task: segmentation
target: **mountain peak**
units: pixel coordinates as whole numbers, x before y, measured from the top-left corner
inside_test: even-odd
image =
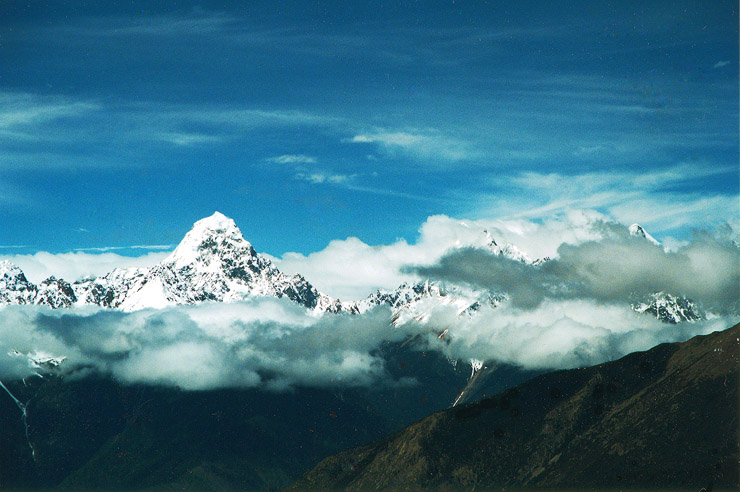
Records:
[[[7,276],[5,277],[14,278],[19,275],[23,275],[22,270],[17,266],[11,262],[7,260],[0,260],[0,277]]]
[[[227,250],[237,249],[251,255],[256,254],[249,242],[245,240],[241,232],[232,219],[218,212],[210,216],[197,221],[172,253],[165,261],[165,263],[174,263],[176,268],[181,268],[187,265],[191,265],[209,254],[209,251],[213,252],[217,250],[222,253]]]
[[[236,227],[234,221],[230,218],[217,211],[215,211],[212,215],[199,220],[194,224],[193,229],[199,228],[215,230],[223,230]]]
[[[634,223],[629,228],[629,232],[631,236],[640,237],[644,238],[655,245],[660,245],[660,243],[647,232],[640,224]]]

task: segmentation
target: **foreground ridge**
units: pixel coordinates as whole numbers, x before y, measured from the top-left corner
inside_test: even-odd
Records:
[[[506,488],[595,488],[632,487],[698,490],[702,487],[738,487],[738,386],[740,343],[740,324],[727,330],[693,338],[685,343],[662,344],[646,352],[634,353],[621,359],[593,367],[547,374],[477,403],[438,412],[383,440],[327,458],[292,486],[290,490],[354,490],[463,489],[498,490]]]

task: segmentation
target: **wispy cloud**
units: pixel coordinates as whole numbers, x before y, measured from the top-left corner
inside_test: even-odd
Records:
[[[377,144],[385,151],[391,153],[400,152],[430,161],[438,160],[449,161],[461,161],[481,157],[481,153],[474,148],[470,143],[453,136],[446,135],[436,130],[416,131],[392,131],[383,130],[374,132],[358,133],[347,141],[358,144]]]
[[[154,135],[154,139],[174,144],[174,145],[187,147],[200,144],[216,143],[223,141],[222,137],[214,135],[200,134],[196,133],[174,132],[166,132]]]
[[[23,128],[64,118],[73,118],[82,116],[101,109],[101,105],[95,102],[87,101],[80,101],[59,96],[51,97],[44,97],[23,93],[0,91],[0,130],[9,130]]]
[[[15,143],[24,143],[32,145],[42,142],[54,141],[63,142],[63,138],[58,138],[60,127],[69,122],[75,125],[99,114],[103,106],[99,103],[87,100],[79,100],[62,96],[39,96],[32,94],[20,92],[10,92],[0,90],[0,136],[5,140],[5,144],[0,146],[0,152],[5,145]]]
[[[730,64],[730,61],[728,60],[722,60],[720,61],[719,61],[712,67],[715,68],[715,69],[724,67]]]
[[[342,118],[296,110],[275,110],[227,105],[166,104],[153,102],[95,101],[65,96],[44,96],[0,90],[0,167],[16,171],[31,169],[62,169],[70,171],[84,169],[140,166],[148,160],[135,157],[140,150],[160,142],[183,148],[224,144],[242,141],[253,131],[268,128],[312,127],[337,131],[341,136]],[[290,164],[309,163],[315,158],[303,155],[281,155],[270,161]]]
[[[84,278],[104,275],[116,268],[147,267],[153,266],[170,254],[165,245],[161,245],[161,249],[156,244],[154,248],[145,247],[133,249],[139,256],[125,256],[111,251],[127,251],[127,248],[91,248],[65,253],[51,253],[43,251],[32,254],[0,254],[0,259],[7,260],[20,267],[31,282],[38,283],[52,275],[70,282]]]
[[[72,251],[87,252],[103,252],[123,250],[170,250],[175,248],[177,244],[167,244],[165,245],[142,245],[120,246],[94,247],[80,248],[76,248]]]
[[[317,158],[301,154],[285,154],[280,156],[272,157],[267,159],[265,161],[280,164],[312,164],[317,162]]]
[[[477,210],[477,216],[489,216],[495,212],[498,216],[527,217],[545,217],[576,209],[596,209],[605,212],[618,221],[627,223],[638,222],[645,224],[658,233],[664,233],[684,227],[714,227],[732,218],[737,206],[738,197],[732,194],[710,193],[697,193],[690,184],[702,179],[726,175],[736,176],[736,166],[721,166],[698,163],[692,164],[685,163],[661,169],[625,171],[576,173],[570,174],[525,172],[509,177],[496,176],[491,178],[494,191],[478,202],[486,204]]]
[[[321,172],[304,173],[300,172],[295,174],[294,178],[301,181],[305,181],[312,184],[346,184],[358,176],[356,175],[333,174],[329,173]]]
[[[314,172],[298,172],[294,175],[294,179],[316,185],[329,185],[356,192],[365,193],[382,196],[388,196],[401,198],[418,201],[435,202],[439,202],[444,201],[439,197],[433,197],[421,195],[385,188],[378,186],[371,186],[365,183],[358,182],[360,178],[377,178],[377,174],[373,173],[372,175],[362,174],[338,174],[322,171]]]
[[[27,26],[15,35],[25,39],[31,36],[38,36],[42,33],[77,38],[143,38],[149,41],[153,38],[184,38],[194,36],[217,36],[224,37],[238,32],[244,25],[244,19],[223,12],[209,11],[199,8],[195,8],[176,14],[144,15],[131,16],[127,15],[88,16],[67,18],[64,23],[46,25],[40,28],[33,26]]]

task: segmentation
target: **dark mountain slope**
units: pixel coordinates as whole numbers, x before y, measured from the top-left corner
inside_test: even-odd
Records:
[[[191,392],[166,387],[125,385],[102,375],[33,377],[24,381],[4,381],[13,395],[28,406],[29,438],[36,452],[33,460],[18,406],[0,387],[0,490],[52,488],[114,490],[164,489],[171,490],[262,490],[287,486],[325,457],[351,447],[366,444],[440,409],[449,407],[470,377],[470,368],[462,363],[454,366],[438,351],[427,351],[413,339],[403,343],[384,343],[378,350],[393,381],[415,380],[417,384],[379,385],[369,388],[319,389],[300,388],[284,393],[255,389],[231,389]],[[509,387],[530,377],[530,372],[509,368],[497,372],[496,384]]]
[[[379,490],[432,489],[457,490],[519,488],[660,488],[698,490],[711,484],[715,488],[738,487],[738,356],[740,341],[740,324],[728,330],[694,338],[681,344],[662,344],[646,352],[632,354],[616,361],[584,369],[560,371],[544,375],[478,403],[438,412],[393,435],[368,446],[352,449],[324,460],[292,486],[291,490]]]
[[[11,391],[28,404],[29,436],[35,450],[35,461],[25,437],[19,411],[10,398],[1,398],[0,419],[3,448],[0,452],[0,489],[139,490],[143,489],[234,490],[261,490],[285,486],[323,457],[348,447],[368,442],[394,429],[360,397],[346,398],[343,394],[325,390],[300,389],[294,392],[276,393],[250,389],[228,389],[203,392],[188,392],[162,387],[121,385],[110,379],[91,377],[70,382],[59,378],[33,379],[27,387],[20,383],[10,385]]]

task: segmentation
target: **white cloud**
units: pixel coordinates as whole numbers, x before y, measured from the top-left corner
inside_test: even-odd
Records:
[[[472,148],[470,144],[453,136],[443,134],[436,130],[416,131],[393,131],[382,130],[373,132],[357,134],[347,141],[352,143],[367,144],[373,143],[378,144],[385,151],[391,153],[402,152],[417,158],[428,159],[437,159],[449,161],[460,161],[480,157],[481,153]]]
[[[287,154],[265,159],[269,162],[280,164],[309,164],[316,163],[317,159],[313,157],[302,154]]]
[[[220,142],[224,139],[220,136],[196,133],[180,132],[162,132],[164,133],[155,134],[154,139],[180,146],[191,146],[199,144],[204,144]]]
[[[728,60],[720,60],[712,67],[715,68],[721,68],[726,66],[730,64],[730,61]]]
[[[392,289],[404,282],[419,279],[414,275],[401,273],[401,268],[408,264],[426,265],[434,263],[449,249],[464,246],[484,246],[489,239],[484,232],[485,228],[499,244],[512,243],[534,258],[555,255],[558,247],[564,243],[576,244],[580,242],[602,237],[599,227],[605,216],[592,211],[570,212],[540,223],[522,219],[508,220],[458,220],[442,215],[429,217],[421,227],[415,243],[410,244],[403,238],[390,245],[371,246],[354,237],[333,241],[323,250],[306,255],[295,253],[287,253],[274,260],[278,267],[286,273],[301,273],[321,291],[344,300],[359,299],[379,288]]]
[[[470,285],[490,291],[508,293],[512,305],[524,309],[534,309],[546,300],[582,300],[625,306],[643,301],[657,291],[692,299],[702,311],[724,315],[740,312],[740,249],[723,234],[712,236],[706,233],[674,251],[669,251],[642,238],[630,236],[626,227],[613,223],[602,223],[603,239],[559,246],[556,258],[538,266],[527,265],[480,249],[460,249],[449,252],[434,265],[408,268],[416,274],[433,279]]]
[[[313,184],[346,184],[358,175],[353,175],[333,174],[320,171],[309,173],[298,172],[294,176],[295,180],[304,181]]]
[[[188,390],[198,390],[225,387],[263,387],[280,390],[298,385],[327,387],[364,386],[385,379],[384,361],[371,353],[384,340],[400,340],[404,333],[388,324],[389,311],[382,309],[361,316],[337,315],[319,317],[286,299],[258,298],[249,301],[225,305],[209,304],[125,313],[118,311],[95,309],[53,311],[35,306],[6,306],[0,310],[0,345],[23,354],[42,352],[66,359],[64,367],[69,371],[81,366],[89,366],[104,374],[109,374],[124,382],[172,385]],[[33,370],[24,358],[4,352],[0,356],[0,377],[27,377]]]
[[[550,299],[533,310],[519,310],[510,305],[485,310],[473,319],[453,318],[439,311],[428,324],[436,332],[448,329],[447,342],[443,349],[452,359],[468,360],[474,358],[492,363],[503,362],[538,369],[583,367],[615,359],[635,351],[646,350],[660,343],[682,341],[694,336],[728,328],[738,321],[737,316],[699,322],[667,325],[651,317],[634,312],[627,306],[612,305],[581,300],[555,301]]]
[[[70,282],[86,277],[103,275],[116,268],[143,267],[152,266],[165,258],[170,252],[151,252],[141,256],[133,257],[110,253],[93,254],[82,252],[75,252],[54,254],[47,252],[38,252],[31,255],[0,255],[0,259],[7,260],[19,266],[24,272],[30,281],[37,283],[52,275]]]
[[[25,129],[37,125],[64,118],[78,118],[101,109],[100,105],[96,102],[72,100],[59,96],[51,96],[43,97],[26,93],[0,91],[0,131],[15,131],[20,132],[27,137],[32,137],[32,133],[26,133]]]
[[[721,166],[702,163],[683,163],[662,169],[611,172],[607,171],[572,174],[524,172],[513,177],[497,176],[491,178],[491,184],[496,190],[478,197],[476,209],[468,212],[474,215],[483,216],[515,217],[535,219],[565,213],[570,210],[595,209],[602,211],[610,219],[625,223],[638,222],[660,236],[687,227],[714,228],[736,215],[738,196],[716,193],[696,193],[694,185],[689,192],[686,184],[719,176],[737,176],[737,166]]]
[[[381,307],[363,315],[316,315],[285,299],[262,298],[226,305],[205,304],[129,313],[100,309],[51,310],[36,306],[6,306],[0,310],[0,345],[10,350],[0,354],[0,378],[29,376],[33,370],[26,357],[14,355],[40,353],[66,359],[61,369],[73,377],[89,374],[90,369],[128,383],[164,384],[192,391],[228,387],[255,387],[281,391],[297,386],[331,388],[402,384],[390,379],[377,349],[385,340],[395,344],[420,334],[430,349],[443,352],[454,359],[467,361],[473,357],[490,363],[507,362],[530,368],[559,368],[583,366],[611,360],[632,351],[647,349],[661,342],[681,340],[731,326],[738,319],[729,318],[667,326],[650,317],[637,314],[628,308],[581,301],[548,301],[535,310],[523,312],[507,304],[496,309],[484,309],[475,319],[461,318],[442,305],[427,321],[395,327],[388,323],[390,311]],[[435,333],[449,327],[445,343],[438,340]],[[74,372],[85,367],[78,376]]]

